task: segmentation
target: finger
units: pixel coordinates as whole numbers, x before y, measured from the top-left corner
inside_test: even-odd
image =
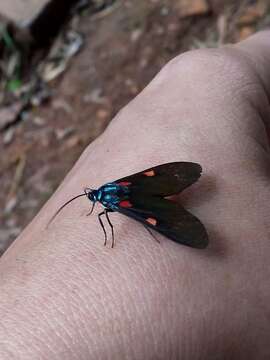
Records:
[[[240,163],[250,171],[251,161],[260,170],[268,163],[267,159],[261,163],[263,153],[268,150],[268,141],[265,129],[265,121],[269,116],[269,108],[268,95],[265,85],[261,80],[262,75],[258,75],[257,68],[265,69],[258,60],[251,60],[251,55],[247,55],[242,49],[247,45],[243,44],[238,46],[229,46],[221,49],[203,50],[188,52],[176,58],[165,67],[148,86],[125,110],[121,112],[113,123],[106,135],[111,138],[117,137],[121,140],[110,149],[112,156],[127,158],[130,164],[130,159],[134,156],[133,164],[137,162],[135,158],[147,159],[150,167],[154,163],[171,160],[175,160],[175,154],[179,154],[185,160],[198,161],[205,165],[223,166],[220,170],[224,171],[224,164],[229,164],[230,172],[232,163],[237,168],[241,169]],[[137,148],[134,154],[134,144]]]

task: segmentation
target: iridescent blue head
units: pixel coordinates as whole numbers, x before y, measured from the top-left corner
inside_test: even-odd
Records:
[[[64,207],[74,200],[80,197],[85,196],[92,202],[92,206],[91,210],[88,215],[92,214],[95,206],[96,202],[100,202],[105,208],[114,211],[118,209],[118,205],[121,200],[125,200],[129,193],[128,187],[120,184],[114,183],[108,183],[96,189],[85,188],[83,194],[79,194],[68,201],[62,206],[60,208],[49,222],[50,224],[54,219]]]
[[[99,201],[99,190],[92,189],[90,188],[86,188],[85,187],[84,192],[87,197],[93,204],[91,210],[87,215],[87,216],[91,215],[94,209],[96,202]]]
[[[85,187],[84,192],[85,194],[90,201],[94,203],[98,201],[98,193],[99,191],[94,189],[86,188]]]

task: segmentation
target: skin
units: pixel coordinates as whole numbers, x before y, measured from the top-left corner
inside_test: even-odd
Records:
[[[52,198],[0,260],[0,359],[75,359],[182,359],[238,359],[270,359],[270,353],[270,238],[270,225],[269,138],[266,133],[269,128],[270,65],[270,32],[264,31],[237,45],[219,49],[194,51],[183,54],[168,63],[144,91],[119,113],[102,136],[88,147]],[[60,205],[87,186],[94,187],[155,165],[172,161],[193,161],[202,164],[204,174],[198,182],[178,197],[182,204],[201,219],[209,232],[210,244],[206,250],[198,250],[179,245],[159,235],[159,245],[138,222],[116,213],[111,215],[116,237],[116,248],[103,247],[103,235],[96,216],[85,217],[91,205],[87,199],[81,198],[65,209],[47,230],[45,225]]]

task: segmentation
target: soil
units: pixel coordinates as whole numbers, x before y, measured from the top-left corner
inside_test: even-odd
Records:
[[[149,1],[137,0],[135,1],[116,1],[113,5],[94,15],[86,11],[80,18],[78,28],[84,39],[83,49],[72,61],[67,71],[50,85],[53,95],[49,102],[34,109],[20,122],[0,136],[0,147],[2,155],[0,161],[0,175],[1,187],[0,202],[1,206],[0,255],[30,221],[54,191],[87,145],[102,133],[115,114],[142,90],[168,61],[182,52],[198,47],[218,46],[225,42],[235,42],[269,24],[269,13],[265,7],[266,1],[238,1],[226,2],[226,7],[221,0],[209,0],[207,9],[201,6],[205,2],[198,0],[155,0]],[[187,11],[182,9],[179,3],[186,3]],[[256,10],[250,13],[249,4]],[[250,16],[245,19],[243,15]]]

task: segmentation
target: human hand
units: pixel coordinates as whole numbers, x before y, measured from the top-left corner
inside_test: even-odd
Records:
[[[10,359],[199,359],[270,359],[270,279],[269,170],[269,138],[266,131],[269,125],[270,67],[270,31],[265,31],[239,44],[218,49],[195,51],[183,54],[170,62],[141,94],[117,115],[103,135],[88,147],[57,192],[0,261],[0,319],[0,359]],[[45,227],[53,212],[64,202],[87,186],[94,187],[155,165],[172,161],[195,161],[203,166],[203,177],[181,195],[181,202],[204,223],[209,233],[210,245],[206,250],[198,250],[179,245],[158,235],[161,243],[156,243],[140,224],[117,213],[111,216],[115,229],[116,245],[114,249],[103,247],[103,233],[95,216],[85,217],[89,207],[87,199],[79,200],[64,210],[47,231]]]

